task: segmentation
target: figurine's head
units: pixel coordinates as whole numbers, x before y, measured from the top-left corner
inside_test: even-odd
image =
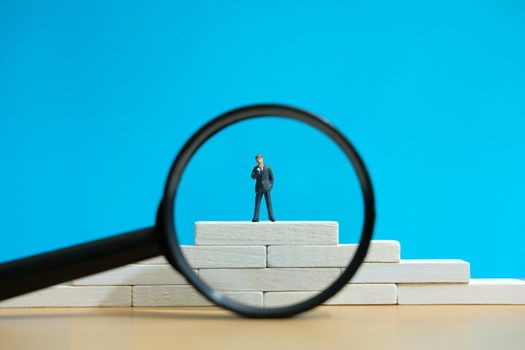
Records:
[[[262,164],[263,162],[263,156],[261,154],[257,154],[255,157],[256,160],[258,164]]]

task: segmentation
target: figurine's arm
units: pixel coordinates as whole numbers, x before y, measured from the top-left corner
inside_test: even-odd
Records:
[[[256,168],[255,166],[251,173],[251,178],[254,179],[260,174],[260,171],[256,170],[258,169],[257,165]]]
[[[271,182],[271,183],[273,187],[274,180],[273,171],[272,173],[272,169],[270,166],[269,171],[269,178]]]

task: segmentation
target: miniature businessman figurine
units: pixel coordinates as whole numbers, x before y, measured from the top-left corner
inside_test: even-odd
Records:
[[[258,222],[259,220],[260,203],[263,195],[264,195],[268,213],[268,217],[272,222],[276,221],[273,215],[271,197],[270,193],[273,187],[274,181],[274,177],[271,169],[269,165],[264,164],[262,154],[257,154],[255,158],[258,164],[254,167],[251,173],[251,178],[256,179],[255,190],[256,194],[255,201],[255,206],[254,215],[251,222]]]

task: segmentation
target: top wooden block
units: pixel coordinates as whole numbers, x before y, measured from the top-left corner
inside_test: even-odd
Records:
[[[338,243],[338,221],[278,221],[274,222],[268,221],[253,222],[249,221],[197,221],[195,224],[195,245],[243,245],[333,245]]]

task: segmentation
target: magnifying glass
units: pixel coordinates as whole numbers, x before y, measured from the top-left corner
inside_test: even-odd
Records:
[[[211,302],[243,316],[258,318],[289,317],[331,301],[339,290],[351,298],[351,280],[364,260],[372,238],[375,219],[374,195],[370,178],[361,157],[346,137],[326,120],[302,109],[280,104],[258,104],[235,109],[223,114],[204,125],[185,143],[170,169],[154,226],[0,264],[0,301],[78,278],[163,255],[176,271],[183,275],[191,287]],[[240,213],[244,216],[238,220],[221,220],[223,216],[232,217]],[[302,219],[292,221],[281,219],[287,216]],[[247,170],[243,173],[236,170],[244,165]],[[263,202],[269,219],[264,219]]]

